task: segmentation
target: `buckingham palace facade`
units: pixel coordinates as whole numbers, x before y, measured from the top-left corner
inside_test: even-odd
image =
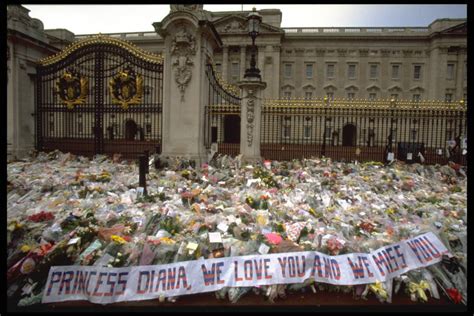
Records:
[[[263,81],[267,82],[267,88],[264,95],[267,99],[328,97],[339,98],[373,99],[388,98],[414,100],[421,99],[454,101],[467,98],[467,21],[463,19],[438,19],[425,27],[349,27],[287,28],[281,27],[282,13],[279,9],[264,9],[257,12],[264,18],[256,43],[258,47],[257,66],[261,71]],[[226,82],[235,83],[241,80],[250,61],[251,47],[251,40],[247,33],[246,18],[250,11],[237,11],[235,12],[208,12],[223,42],[223,48],[213,53],[216,67]],[[164,44],[162,39],[155,31],[143,32],[106,34],[113,37],[123,38],[146,50],[157,53],[161,52]],[[69,36],[69,39],[80,39],[93,34]]]
[[[263,90],[263,104],[267,110],[292,111],[302,105],[297,101],[328,100],[345,106],[347,100],[359,100],[355,107],[364,108],[365,100],[385,102],[388,110],[392,101],[408,102],[429,101],[466,104],[467,98],[467,19],[438,19],[424,27],[339,27],[287,28],[281,26],[282,12],[277,9],[262,9],[257,12],[262,18],[259,35],[255,42],[257,46],[256,64],[267,87]],[[75,34],[65,29],[44,29],[42,21],[29,17],[29,10],[20,5],[9,5],[7,9],[7,104],[8,112],[7,145],[9,154],[20,156],[35,147],[35,139],[40,132],[46,138],[69,143],[66,136],[74,135],[89,139],[100,135],[100,140],[148,142],[156,131],[157,138],[161,139],[162,122],[166,123],[160,112],[143,114],[103,114],[104,120],[98,132],[93,113],[78,113],[84,106],[72,111],[44,112],[42,118],[37,117],[38,91],[36,87],[38,61],[56,54],[67,55],[68,48],[99,36],[103,36],[133,45],[147,55],[162,56],[166,61],[170,43],[166,44],[158,22],[142,32],[98,34]],[[466,132],[446,120],[440,125],[426,124],[433,132],[425,133],[424,119],[415,119],[415,125],[399,126],[397,135],[396,128],[384,121],[374,121],[371,117],[366,125],[358,121],[366,118],[364,113],[356,115],[357,119],[326,122],[315,104],[314,112],[299,116],[273,112],[272,117],[263,115],[261,143],[320,143],[325,140],[334,145],[383,145],[389,133],[394,141],[406,138],[420,140],[421,135],[433,134],[437,148],[447,141]],[[211,58],[212,71],[237,98],[240,92],[236,85],[244,79],[245,70],[249,67],[253,44],[247,32],[247,17],[251,11],[209,12],[201,8],[197,13],[209,26],[210,32],[216,34],[220,43],[207,55]],[[240,115],[229,113],[212,114],[213,104],[210,100],[206,112],[211,113],[205,127],[208,138],[205,143],[240,143]],[[153,103],[157,96],[161,97],[162,81],[145,81],[143,87],[143,102]],[[43,93],[51,94],[52,105],[63,108],[56,92],[56,82]],[[94,97],[92,79],[90,85],[90,98]],[[377,130],[387,129],[387,132],[375,134]],[[278,125],[274,120],[278,115]],[[38,121],[43,125],[38,129]]]

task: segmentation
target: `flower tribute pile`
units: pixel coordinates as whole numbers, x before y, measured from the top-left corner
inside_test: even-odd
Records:
[[[150,169],[147,182],[148,196],[143,196],[138,189],[138,168],[137,163],[112,161],[101,155],[90,159],[55,151],[48,154],[40,153],[27,159],[8,164],[7,199],[7,241],[8,247],[7,296],[21,306],[40,303],[49,268],[58,265],[87,265],[116,267],[161,264],[207,258],[313,250],[332,255],[370,251],[427,232],[435,233],[454,256],[423,269],[413,270],[388,281],[365,285],[341,286],[319,283],[309,279],[300,284],[226,288],[215,292],[216,298],[235,302],[248,292],[260,294],[271,301],[285,297],[287,292],[308,291],[339,291],[353,294],[356,300],[374,294],[381,302],[390,302],[394,293],[405,292],[412,300],[423,302],[445,295],[455,303],[467,303],[467,240],[466,229],[467,203],[465,167],[454,164],[439,166],[408,165],[397,162],[385,166],[379,163],[340,163],[325,159],[308,159],[288,162],[266,161],[260,164],[244,165],[239,159],[220,155],[209,163],[196,168],[189,161],[174,159],[162,170]],[[208,235],[215,232],[222,234],[222,243],[210,242]],[[167,300],[176,301],[177,296]]]

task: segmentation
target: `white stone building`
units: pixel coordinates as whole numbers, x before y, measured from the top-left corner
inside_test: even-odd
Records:
[[[438,19],[425,27],[355,27],[281,28],[282,14],[277,8],[257,11],[264,18],[256,42],[258,47],[257,65],[267,86],[262,95],[266,99],[319,99],[326,96],[330,99],[378,99],[459,101],[467,99],[467,19]],[[44,30],[41,21],[29,17],[27,8],[11,4],[8,8],[7,27],[7,101],[7,145],[9,157],[19,157],[34,148],[35,132],[35,94],[36,62],[42,58],[56,53],[69,44],[96,34],[76,34],[64,29]],[[220,37],[221,45],[213,45],[213,62],[217,70],[228,83],[235,84],[243,79],[245,69],[249,67],[251,51],[251,39],[248,35],[246,18],[250,11],[222,12],[199,11]],[[158,31],[160,23],[154,23],[155,28],[141,32],[104,34],[111,37],[124,39],[151,53],[166,53],[165,43]]]

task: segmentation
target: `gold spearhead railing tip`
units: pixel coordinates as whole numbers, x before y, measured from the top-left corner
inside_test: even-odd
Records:
[[[112,44],[127,50],[136,56],[145,60],[155,63],[162,64],[163,60],[163,56],[155,53],[148,52],[128,41],[121,39],[114,38],[101,34],[97,34],[77,41],[70,44],[61,51],[51,56],[45,57],[38,62],[44,66],[52,64],[61,60],[67,57],[70,53],[83,47],[88,45],[101,43],[106,44]]]

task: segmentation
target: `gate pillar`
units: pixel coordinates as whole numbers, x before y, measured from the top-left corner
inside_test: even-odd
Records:
[[[240,152],[242,155],[242,161],[249,162],[261,161],[260,148],[261,120],[262,97],[263,91],[266,87],[266,83],[258,80],[247,80],[239,82],[238,86],[242,89],[241,118]]]
[[[172,5],[170,13],[162,21],[153,24],[156,30],[164,39],[163,104],[163,120],[162,157],[181,157],[194,160],[200,164],[207,161],[207,151],[204,145],[204,128],[205,108],[209,93],[206,87],[206,65],[208,60],[212,58],[214,49],[223,45],[221,39],[209,19],[207,12],[202,10],[202,5]]]

